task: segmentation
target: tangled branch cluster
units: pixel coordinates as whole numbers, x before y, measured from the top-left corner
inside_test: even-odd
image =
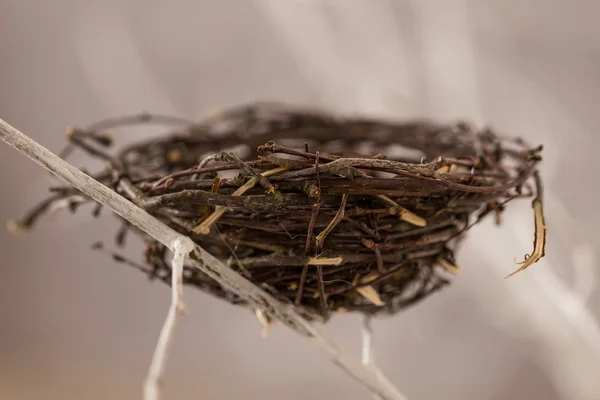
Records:
[[[541,185],[536,169],[541,148],[530,148],[521,141],[502,139],[488,129],[479,131],[463,123],[438,125],[430,121],[393,122],[354,117],[342,118],[311,110],[261,103],[227,110],[198,124],[166,117],[145,115],[105,121],[84,129],[69,130],[69,150],[79,148],[106,163],[106,169],[92,176],[195,242],[283,301],[292,303],[307,316],[326,320],[333,312],[394,313],[442,288],[459,269],[453,253],[466,231],[488,214],[495,214],[498,224],[505,205],[515,198],[534,197],[540,206],[536,237],[545,232],[541,210]],[[138,232],[148,244],[143,266],[115,255],[115,259],[133,266],[168,284],[170,277],[167,248],[124,223],[116,238],[121,245],[128,230]],[[126,146],[113,155],[107,152],[113,141],[108,131],[135,123],[180,124],[159,137]],[[26,230],[43,214],[60,203],[74,209],[90,200],[71,187],[53,187],[53,195],[30,212],[17,226]],[[236,304],[244,303],[240,298],[194,268],[184,268],[184,282]],[[531,257],[525,261],[524,269],[543,256],[544,234]],[[93,214],[101,213],[98,205]]]

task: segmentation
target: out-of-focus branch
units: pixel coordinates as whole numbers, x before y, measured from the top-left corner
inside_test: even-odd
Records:
[[[365,316],[362,321],[362,337],[363,341],[362,346],[362,362],[366,367],[370,368],[377,373],[381,373],[379,369],[375,363],[374,357],[373,340],[373,335],[371,321],[371,316]],[[380,396],[376,394],[373,395],[374,400],[381,400]]]
[[[306,339],[328,358],[373,393],[387,400],[405,400],[404,396],[381,374],[376,373],[345,353],[332,341],[319,332],[313,325],[297,313],[292,305],[283,304],[263,290],[241,276],[186,237],[181,235],[123,197],[66,162],[24,134],[0,119],[0,139],[96,201],[104,205],[166,246],[175,253],[179,252],[176,243],[187,249],[194,249],[189,254],[190,259],[195,266],[222,285],[235,292],[252,306],[262,310],[268,315],[278,320]]]

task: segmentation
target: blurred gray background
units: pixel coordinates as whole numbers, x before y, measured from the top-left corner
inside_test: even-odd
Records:
[[[598,184],[593,161],[599,145],[600,37],[597,25],[599,1],[374,0],[314,1],[288,0],[56,1],[6,0],[0,1],[0,116],[56,153],[63,147],[66,126],[89,124],[99,119],[144,111],[165,113],[196,119],[215,109],[256,100],[276,100],[303,105],[320,106],[339,112],[401,117],[461,118],[545,145],[544,177],[546,184],[548,239],[547,258],[506,282],[501,278],[514,268],[513,260],[532,250],[533,221],[528,200],[509,208],[502,229],[487,223],[475,230],[457,257],[463,271],[452,286],[395,318],[374,321],[377,363],[409,399],[479,400],[520,399],[600,400],[600,332],[598,328],[597,263]],[[97,239],[110,243],[118,224],[113,217],[92,222],[85,211],[73,217],[61,212],[24,237],[0,233],[0,399],[141,399],[141,387],[169,302],[169,290],[89,248]],[[368,399],[368,393],[286,328],[277,325],[266,340],[254,315],[192,290],[185,291],[188,312],[179,325],[166,376],[165,399]],[[48,174],[8,147],[1,145],[1,221],[17,218],[46,194]],[[354,316],[338,316],[323,329],[358,357],[360,348],[360,320]],[[148,136],[148,131],[132,129],[117,137],[126,141]],[[133,245],[124,254],[140,260],[141,247]],[[84,159],[77,155],[70,160],[80,168]]]

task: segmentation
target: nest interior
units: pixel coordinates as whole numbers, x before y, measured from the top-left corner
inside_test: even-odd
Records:
[[[277,104],[257,103],[226,110],[197,123],[162,116],[144,115],[120,118],[69,131],[67,153],[77,147],[106,164],[103,170],[91,176],[139,205],[161,221],[188,237],[238,272],[283,301],[293,304],[306,315],[326,320],[333,312],[395,313],[444,287],[459,270],[454,253],[468,230],[488,214],[496,217],[497,223],[506,204],[514,199],[526,197],[541,198],[541,187],[536,169],[542,147],[532,148],[520,140],[501,138],[489,128],[478,130],[465,123],[439,124],[427,120],[387,121],[372,118],[335,116],[324,112]],[[151,277],[170,283],[169,252],[164,246],[124,222],[116,238],[121,246],[128,231],[137,232],[148,245],[143,263],[138,264],[114,254],[114,258],[142,270]],[[73,211],[90,200],[71,187],[52,187],[52,196],[33,209],[18,225],[21,229],[29,229],[40,216],[58,203],[67,204]],[[167,124],[164,134],[111,151],[113,142],[110,132],[130,124]],[[237,294],[227,290],[192,266],[184,267],[184,282],[235,304],[245,304]],[[96,204],[93,213],[98,216],[102,207]]]

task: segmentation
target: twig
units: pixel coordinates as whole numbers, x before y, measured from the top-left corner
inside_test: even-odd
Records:
[[[374,360],[372,344],[373,340],[372,335],[371,316],[364,316],[362,320],[362,336],[363,340],[362,347],[362,361],[363,365],[367,366],[371,366],[372,369],[375,364]]]
[[[181,235],[124,198],[64,161],[19,131],[0,119],[0,138],[6,143],[98,202],[103,204],[175,252],[174,244],[176,239],[180,239],[185,246],[194,246],[194,250],[190,255],[190,259],[196,267],[225,287],[235,292],[253,306],[263,310],[306,339],[335,364],[340,367],[369,390],[387,400],[404,400],[404,396],[383,376],[368,369],[343,351],[333,342],[318,331],[315,327],[296,312],[292,305],[282,304],[269,294],[241,276],[200,247],[195,245],[189,238]]]
[[[327,237],[339,223],[343,219],[348,196],[345,193],[342,197],[340,206],[333,219],[321,233],[317,236],[315,241],[315,245],[317,252],[321,252],[323,247],[324,242]]]
[[[547,229],[543,213],[543,188],[537,171],[534,175],[536,182],[537,191],[536,196],[532,203],[532,207],[534,210],[534,222],[535,226],[534,239],[534,249],[531,255],[527,254],[524,261],[516,263],[522,265],[504,278],[508,278],[528,268],[532,265],[536,263],[545,256],[546,233]]]
[[[419,216],[402,207],[397,203],[388,197],[383,195],[377,195],[378,199],[379,198],[396,209],[401,219],[419,227],[423,227],[427,224],[426,220]]]
[[[377,375],[382,373],[376,365],[374,358],[373,342],[372,327],[371,323],[372,317],[370,316],[364,316],[362,320],[362,337],[363,341],[362,346],[362,362],[364,366],[373,370]],[[373,394],[373,398],[376,400],[382,400],[381,396],[377,394]]]
[[[185,307],[183,301],[183,267],[185,259],[185,255],[194,250],[193,247],[186,247],[186,244],[178,237],[173,245],[174,253],[171,265],[171,304],[157,343],[148,374],[144,386],[144,400],[158,400],[160,397],[160,388],[166,364],[169,349],[173,336],[178,315],[183,313]]]
[[[268,175],[263,175],[258,172],[247,163],[243,161],[232,153],[222,152],[214,156],[215,161],[223,161],[228,162],[234,164],[240,168],[244,175],[253,177],[257,179],[259,183],[263,186],[267,193],[275,193],[275,188],[269,181],[266,177]]]
[[[192,230],[196,233],[208,234],[212,225],[217,222],[222,215],[227,212],[228,208],[223,206],[218,206],[215,211],[200,224]],[[253,187],[259,182],[259,178],[253,177],[247,182],[238,188],[231,196],[241,196],[247,191]],[[259,175],[263,178],[286,170],[284,169],[286,168],[280,167],[264,172]]]

